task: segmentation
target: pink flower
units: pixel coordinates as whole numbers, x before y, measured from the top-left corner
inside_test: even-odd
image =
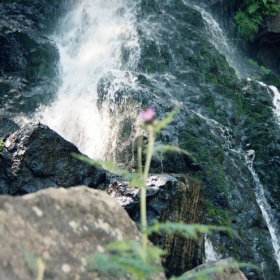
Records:
[[[152,121],[156,113],[155,108],[149,107],[150,108],[143,109],[140,113],[139,115],[141,119],[145,122],[149,122]]]

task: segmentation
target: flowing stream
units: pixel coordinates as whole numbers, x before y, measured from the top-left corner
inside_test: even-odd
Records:
[[[76,3],[74,8],[61,21],[60,27],[53,38],[59,50],[60,55],[61,83],[56,100],[51,106],[39,109],[36,117],[49,126],[78,147],[81,151],[94,158],[102,158],[106,150],[110,129],[110,122],[106,110],[102,110],[102,116],[97,108],[97,90],[99,80],[110,71],[120,81],[127,79],[122,62],[122,48],[130,49],[130,53],[126,63],[126,68],[132,68],[137,59],[139,52],[138,39],[135,24],[135,6],[137,1],[123,0],[116,0],[112,1],[106,0],[81,0]]]

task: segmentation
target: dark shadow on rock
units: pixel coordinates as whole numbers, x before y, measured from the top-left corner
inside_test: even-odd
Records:
[[[203,223],[203,199],[200,182],[184,175],[169,174],[157,174],[149,177],[147,185],[147,212],[148,224],[151,225],[156,221],[163,222],[169,221],[176,222],[182,222],[188,224],[199,223]],[[202,263],[204,252],[203,239],[201,235],[197,240],[185,238],[179,234],[168,235],[166,234],[154,234],[149,238],[154,244],[166,250],[167,254],[162,261],[167,272],[167,276],[174,275],[180,275],[186,271],[191,269]],[[120,178],[111,178],[111,183],[106,191],[123,206],[127,211],[132,219],[140,226],[140,198],[139,189],[130,188],[128,182],[124,181]]]
[[[67,188],[71,186],[82,184],[94,188],[106,181],[106,174],[104,170],[89,165],[73,157],[72,153],[81,154],[75,146],[63,138],[55,132],[46,126],[39,123],[35,124],[30,123],[10,136],[6,141],[3,153],[0,157],[0,193],[14,195],[19,195],[33,192],[50,187],[63,187]]]

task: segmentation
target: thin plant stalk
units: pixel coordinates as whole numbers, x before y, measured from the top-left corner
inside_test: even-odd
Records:
[[[37,280],[42,280],[44,279],[44,275],[46,267],[46,265],[42,259],[40,258],[38,258],[37,261],[37,270],[38,268]]]
[[[142,164],[142,145],[140,144],[139,143],[137,148],[138,162],[138,172],[141,177],[143,175]]]
[[[149,140],[147,150],[147,155],[146,160],[143,177],[144,184],[141,189],[141,215],[142,235],[142,247],[143,251],[142,254],[143,262],[147,264],[147,250],[148,244],[147,223],[146,202],[146,186],[145,184],[148,177],[148,174],[153,153],[154,144],[155,140],[155,133],[152,126],[150,125],[146,128],[148,128],[149,136]],[[138,156],[138,160],[140,158],[139,154]]]

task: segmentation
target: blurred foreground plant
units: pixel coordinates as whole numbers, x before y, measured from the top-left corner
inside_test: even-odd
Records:
[[[37,276],[36,280],[43,280],[44,278],[45,271],[46,267],[46,265],[42,258],[40,257],[36,257],[34,256],[24,248],[22,249],[25,256],[29,263],[32,270],[36,271],[37,275]]]
[[[4,154],[3,153],[4,145],[5,144],[3,140],[1,138],[0,140],[0,155]]]
[[[172,122],[174,117],[179,112],[179,107],[168,114],[166,118],[160,121],[155,118],[156,113],[154,108],[147,108],[140,112],[140,117],[143,121],[143,125],[148,134],[148,143],[146,151],[146,156],[145,165],[142,167],[142,141],[139,141],[137,150],[138,156],[138,173],[134,174],[125,169],[120,169],[111,161],[104,162],[100,161],[95,161],[80,155],[74,153],[74,157],[98,167],[102,166],[109,171],[121,176],[125,179],[130,181],[130,187],[135,187],[139,188],[141,193],[140,200],[142,242],[122,241],[117,241],[110,244],[106,247],[107,253],[98,253],[91,257],[92,267],[90,268],[105,273],[109,271],[124,275],[129,274],[132,279],[138,279],[142,280],[153,279],[159,279],[159,272],[164,272],[161,263],[161,257],[166,253],[162,250],[154,246],[148,246],[148,236],[154,233],[180,234],[188,238],[197,238],[199,233],[206,234],[213,230],[217,230],[226,231],[230,234],[235,234],[230,228],[196,224],[172,223],[173,222],[160,223],[156,222],[153,226],[148,227],[146,210],[147,204],[146,199],[147,181],[153,154],[160,150],[180,152],[188,156],[192,161],[196,161],[194,157],[186,151],[175,146],[163,145],[155,146],[156,134]],[[207,272],[196,272],[187,276],[171,279],[207,279],[207,274],[213,272],[212,268]],[[252,266],[247,264],[232,263],[230,267],[245,266]],[[217,270],[224,271],[220,266]],[[226,265],[224,269],[229,268]]]

